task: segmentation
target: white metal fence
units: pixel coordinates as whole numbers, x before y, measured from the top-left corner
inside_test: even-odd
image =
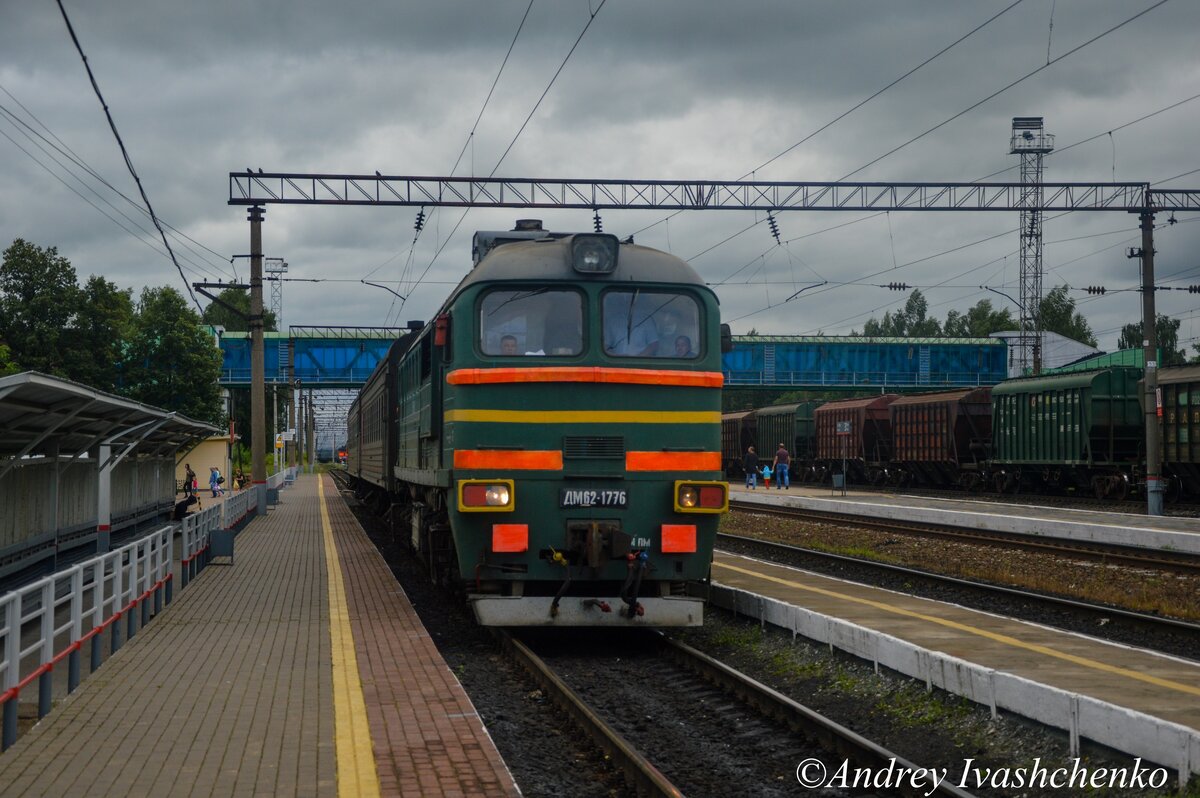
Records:
[[[38,681],[38,719],[47,715],[52,704],[53,672],[65,659],[68,668],[67,691],[74,692],[81,679],[80,657],[85,643],[90,643],[90,673],[102,663],[102,632],[110,630],[110,650],[115,653],[131,636],[152,617],[173,599],[173,540],[177,529],[181,536],[180,568],[182,587],[186,587],[220,548],[222,543],[231,557],[233,536],[240,524],[258,510],[258,490],[245,490],[230,495],[222,504],[185,516],[178,528],[168,525],[141,539],[0,596],[0,704],[4,705],[0,750],[6,750],[18,736],[18,707],[22,690]],[[295,481],[293,468],[271,475],[265,487],[276,490]]]
[[[101,632],[111,628],[111,649],[113,653],[121,647],[122,623],[124,619],[127,639],[137,633],[139,613],[142,626],[149,621],[152,601],[155,614],[171,599],[173,526],[166,526],[142,539],[59,572],[0,597],[0,637],[3,641],[3,658],[0,662],[0,700],[3,704],[2,749],[7,749],[16,739],[20,691],[35,681],[39,683],[38,718],[44,717],[50,710],[53,669],[65,659],[68,663],[68,691],[73,691],[80,681],[80,652],[85,642],[91,641],[91,670],[98,668],[101,660]],[[22,663],[28,663],[28,673],[22,677]]]

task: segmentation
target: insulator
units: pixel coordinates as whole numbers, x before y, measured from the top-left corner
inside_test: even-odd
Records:
[[[1190,285],[1187,289],[1189,293],[1200,293],[1200,285]]]
[[[909,289],[909,285],[905,283],[890,282],[892,283],[888,283],[886,287],[890,290],[897,291],[903,291]]]
[[[598,209],[594,209],[594,218],[593,216],[594,231],[597,233],[603,233],[602,221],[601,217],[598,211]]]
[[[426,218],[423,207],[422,207],[417,214],[414,226],[415,230],[419,233],[423,230],[424,223]]]
[[[1086,290],[1088,294],[1095,295],[1102,295],[1106,293],[1106,287],[1102,286],[1089,286]]]
[[[780,235],[777,221],[773,214],[768,214],[768,222],[771,234],[776,240],[777,244],[781,243]]]

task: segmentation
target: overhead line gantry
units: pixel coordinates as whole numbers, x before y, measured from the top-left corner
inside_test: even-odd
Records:
[[[266,205],[358,205],[554,209],[622,210],[887,211],[1006,212],[1053,211],[1129,212],[1141,218],[1144,352],[1146,365],[1145,392],[1148,514],[1161,515],[1160,450],[1157,417],[1157,376],[1153,265],[1153,215],[1159,211],[1200,211],[1200,190],[1152,188],[1149,183],[1039,183],[1040,198],[1037,209],[1030,209],[1030,183],[810,182],[655,180],[605,180],[453,177],[256,172],[229,172],[229,205],[248,206],[251,225],[251,331],[256,371],[252,378],[252,402],[255,431],[262,428],[262,261],[261,228]],[[264,455],[252,448],[254,482],[265,481]],[[265,490],[259,505],[265,513]]]

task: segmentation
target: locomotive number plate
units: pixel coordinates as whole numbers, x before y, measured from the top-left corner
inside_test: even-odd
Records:
[[[627,499],[627,494],[625,490],[604,489],[585,489],[565,488],[560,490],[560,508],[568,508],[611,507],[622,508],[626,507]]]

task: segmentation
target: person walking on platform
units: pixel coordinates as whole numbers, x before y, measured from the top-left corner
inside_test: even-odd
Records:
[[[789,471],[790,455],[783,443],[780,443],[776,452],[773,464],[773,469],[776,476],[776,481],[777,489],[790,489],[790,484]]]
[[[754,447],[750,446],[745,454],[743,464],[746,477],[746,487],[752,489],[756,489],[756,484],[758,472],[758,458]]]
[[[195,491],[196,478],[196,474],[190,466],[190,463],[185,463],[185,469],[184,486],[183,490],[185,498],[194,495]]]
[[[219,497],[221,489],[220,484],[223,480],[216,465],[215,466],[210,467],[210,476],[209,480],[212,497]]]

